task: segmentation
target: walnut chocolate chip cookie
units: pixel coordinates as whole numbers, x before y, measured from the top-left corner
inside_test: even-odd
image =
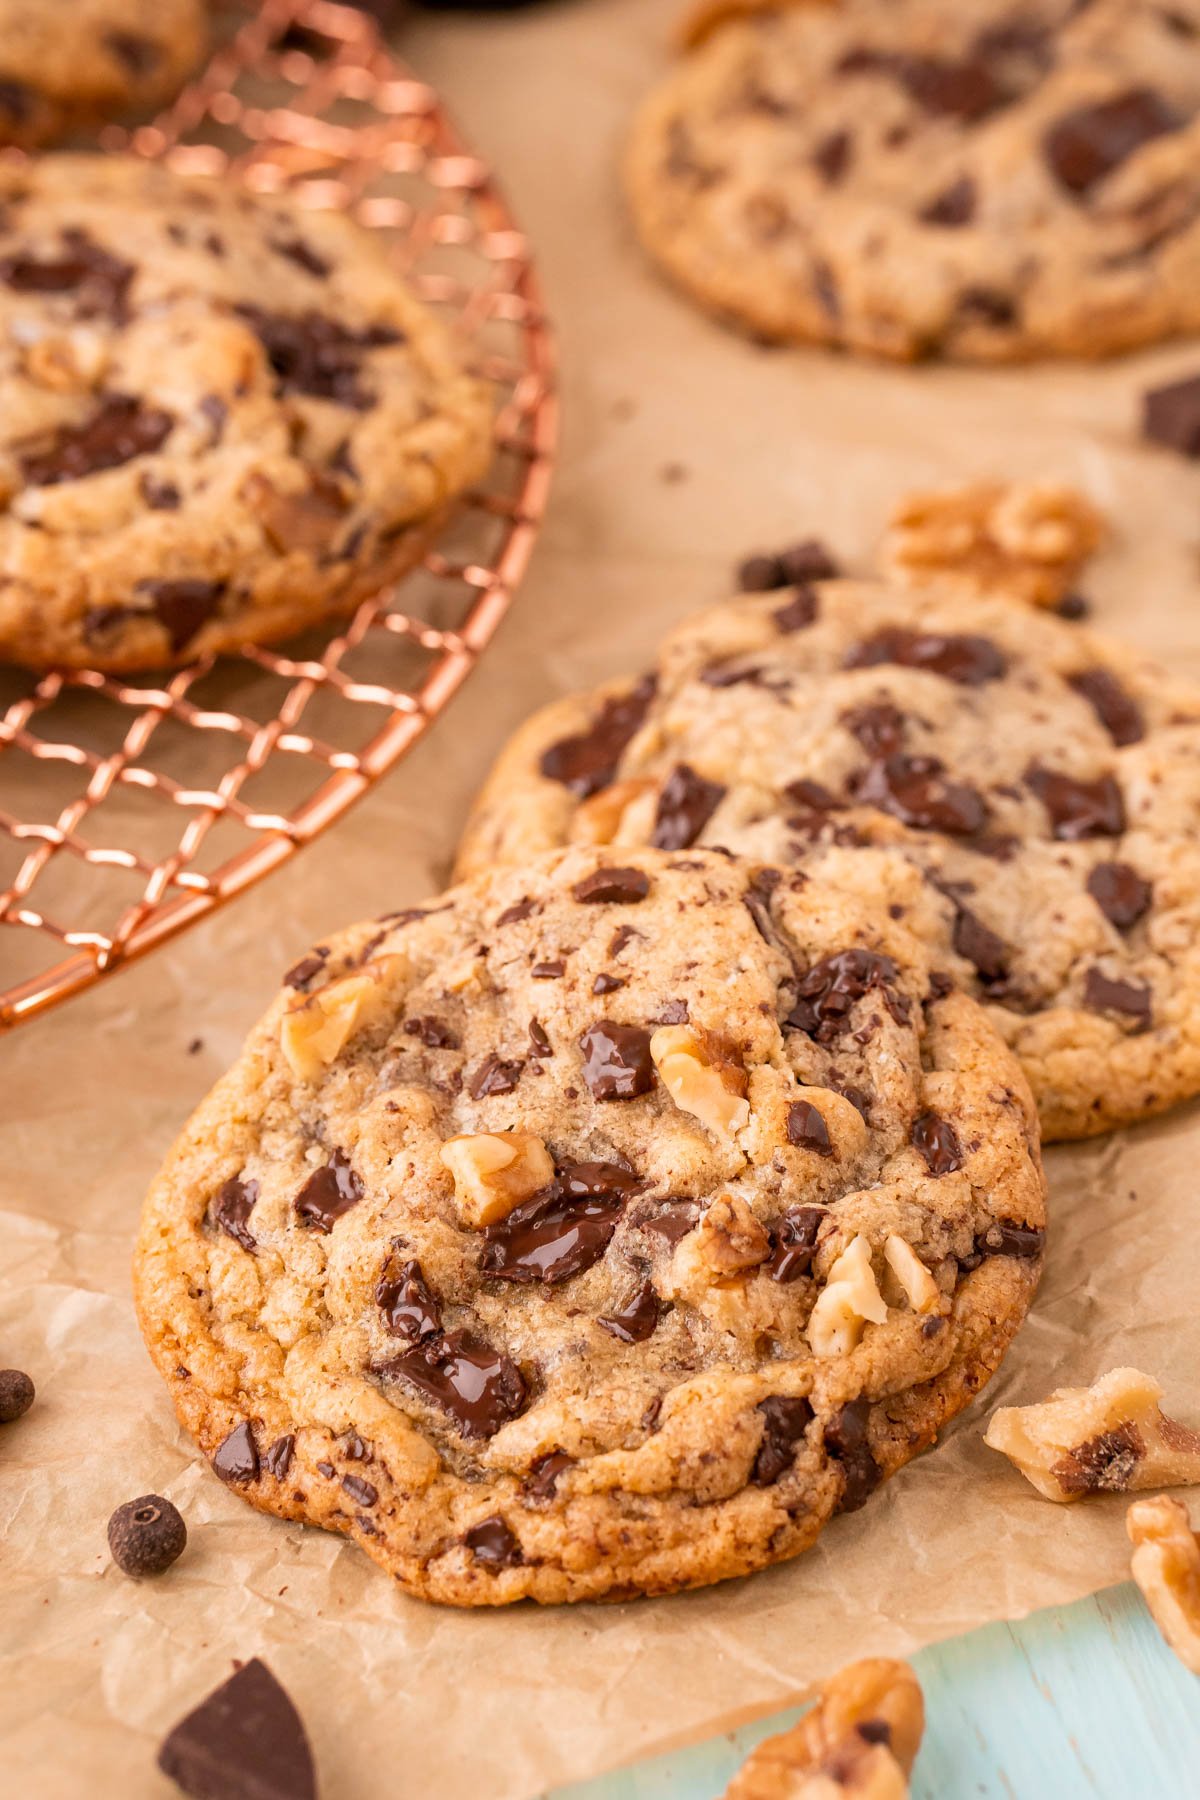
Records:
[[[1055,354],[1097,356],[1197,329],[1200,313],[1194,270],[1200,240],[1200,3],[1125,0],[850,0],[835,6],[800,0],[769,5],[706,6],[691,49],[642,108],[629,146],[628,183],[636,224],[649,253],[697,300],[762,337],[838,345],[902,360],[931,355],[989,361]]]
[[[553,704],[519,730],[482,792],[460,853],[460,874],[570,841],[685,849],[696,843],[815,871],[899,912],[927,945],[939,972],[969,986],[1025,1063],[1048,1137],[1078,1137],[1150,1115],[1200,1090],[1200,694],[1115,642],[993,595],[822,581],[729,602],[686,621],[667,640],[649,677]]]
[[[384,245],[349,220],[122,157],[53,156],[0,171],[0,657],[36,668],[57,664],[132,671],[278,639],[349,607],[413,559],[423,531],[488,461],[491,405],[486,388],[463,370],[447,334],[393,273]]]
[[[1043,1256],[1044,1196],[1035,1110],[1021,1071],[974,1000],[934,979],[924,950],[902,927],[823,882],[702,852],[570,850],[469,882],[422,908],[349,930],[302,959],[232,1070],[197,1111],[148,1197],[135,1262],[143,1333],[182,1418],[223,1478],[256,1507],[349,1534],[415,1595],[465,1606],[669,1592],[747,1572],[802,1552],[836,1512],[856,1509],[982,1388],[1033,1297]]]
[[[161,106],[173,97],[203,55],[209,32],[204,0],[0,0],[0,143],[30,148],[50,141],[76,126],[84,127],[125,112]]]
[[[816,1704],[797,1725],[760,1743],[726,1789],[724,1800],[838,1800],[842,1796],[866,1800],[907,1800],[909,1779],[924,1733],[924,1701],[920,1684],[907,1663],[872,1657],[847,1666],[825,1681]]]

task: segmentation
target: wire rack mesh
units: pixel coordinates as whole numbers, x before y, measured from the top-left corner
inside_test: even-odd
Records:
[[[414,290],[464,334],[470,361],[498,390],[494,463],[411,574],[363,604],[338,633],[313,633],[280,651],[257,648],[148,680],[81,670],[35,677],[0,671],[0,1028],[10,1027],[132,961],[273,870],[331,823],[404,755],[443,709],[489,642],[524,572],[546,500],[555,438],[552,347],[529,248],[484,165],[459,139],[434,92],[397,61],[361,12],[322,0],[226,0],[218,45],[210,62],[165,115],[136,129],[108,128],[100,143],[202,173],[228,172],[260,193],[286,190],[306,206],[343,209],[386,236]]]

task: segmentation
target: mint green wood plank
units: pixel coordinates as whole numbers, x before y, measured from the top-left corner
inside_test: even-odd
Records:
[[[913,1790],[914,1800],[1145,1800],[1187,1800],[1200,1795],[1200,1684],[1165,1647],[1136,1589],[1130,1583],[1064,1608],[1048,1610],[1019,1623],[993,1626],[931,1648],[912,1659],[925,1691],[928,1724]],[[801,1716],[796,1708],[738,1731],[586,1784],[557,1790],[552,1800],[714,1800],[753,1745]]]

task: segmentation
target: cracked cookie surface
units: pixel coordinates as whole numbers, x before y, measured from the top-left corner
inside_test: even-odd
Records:
[[[424,907],[340,933],[301,960],[231,1072],[199,1107],[147,1198],[134,1284],[144,1335],[181,1416],[221,1475],[258,1508],[344,1531],[415,1594],[457,1605],[617,1597],[701,1585],[792,1557],[933,1439],[995,1369],[1034,1292],[1043,1252],[1044,1199],[1035,1110],[1019,1068],[972,999],[933,982],[925,953],[903,928],[822,882],[706,854],[573,849],[463,885]]]
[[[628,184],[637,228],[649,252],[692,297],[762,337],[824,343],[902,360],[931,355],[988,361],[1054,354],[1097,356],[1195,330],[1200,323],[1196,270],[1200,252],[1200,3],[1163,5],[1154,0],[1089,0],[844,0],[837,7],[802,1],[720,17],[642,107],[628,152]]]
[[[820,873],[902,913],[940,969],[981,998],[1029,1074],[1047,1137],[1078,1137],[1153,1114],[1200,1090],[1200,693],[1114,641],[1002,599],[837,581],[737,600],[686,620],[667,640],[649,677],[550,705],[516,733],[481,794],[460,851],[460,874],[574,840],[682,848],[698,843]],[[901,860],[924,876],[913,897]]]
[[[35,667],[59,664],[132,671],[279,639],[348,608],[408,563],[446,504],[483,471],[490,453],[490,400],[485,386],[463,370],[446,330],[408,293],[377,238],[351,221],[122,157],[51,156],[0,172],[0,657]]]

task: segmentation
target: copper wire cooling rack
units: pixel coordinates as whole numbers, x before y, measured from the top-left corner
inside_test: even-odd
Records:
[[[314,634],[281,652],[259,649],[148,680],[78,670],[35,677],[0,670],[0,926],[0,1028],[18,1023],[147,952],[280,865],[337,818],[408,751],[446,705],[492,637],[527,564],[546,498],[555,433],[552,350],[530,252],[484,164],[461,143],[432,90],[396,61],[362,13],[324,0],[233,0],[214,59],[167,113],[147,127],[106,131],[102,143],[203,173],[227,171],[260,192],[290,191],[305,205],[346,210],[393,241],[399,264],[420,296],[462,328],[473,364],[499,392],[494,465],[481,488],[469,495],[418,570],[363,605],[338,635]]]

